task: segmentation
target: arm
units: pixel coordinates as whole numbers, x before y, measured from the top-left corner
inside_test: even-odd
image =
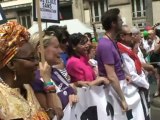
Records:
[[[49,117],[51,118],[55,117],[53,116],[56,115],[58,120],[61,120],[62,116],[63,118],[63,113],[62,106],[61,102],[58,96],[55,92],[47,92],[45,95],[44,92],[42,96],[42,94],[37,94],[38,96],[39,103],[40,101],[42,106],[43,104],[45,108],[47,113],[48,113]],[[51,80],[51,68],[47,63],[46,61],[44,64],[40,63],[39,65],[40,69],[40,74],[44,82],[50,82]],[[46,103],[43,103],[44,102]]]
[[[149,84],[145,78],[145,76],[143,72],[142,73],[141,75],[138,75],[135,67],[134,61],[126,54],[122,54],[124,61],[124,70],[126,73],[127,74],[130,76],[131,76],[131,83],[135,84],[136,86],[141,87],[148,89],[149,88]]]
[[[157,53],[159,53],[160,51],[160,44],[156,46],[155,47],[154,52]]]
[[[110,82],[110,83],[113,87],[116,92],[119,96],[121,100],[121,104],[123,111],[127,111],[128,110],[128,106],[126,102],[125,98],[120,86],[118,78],[115,72],[114,66],[113,65],[109,65],[105,64],[105,68],[107,73],[107,77]]]
[[[152,65],[145,63],[141,63],[143,68],[145,69],[143,70],[155,72],[155,70],[153,66],[154,65]]]
[[[111,83],[114,89],[117,93],[122,101],[125,101],[125,99],[122,91],[120,87],[119,81],[117,75],[116,76],[114,65],[109,65],[105,64],[105,68],[107,75],[107,77],[110,82],[110,85]]]
[[[101,61],[105,68],[105,72],[104,70],[103,72],[107,73],[107,76],[104,77],[107,77],[110,83],[113,87],[113,88],[120,98],[121,100],[121,106],[124,111],[127,111],[128,107],[127,103],[126,102],[122,91],[120,86],[118,78],[115,72],[115,69],[114,64],[116,64],[115,58],[115,54],[114,50],[115,48],[112,42],[108,41],[110,42],[107,41],[102,43],[100,42],[97,49],[97,57],[99,58],[96,58],[100,61]]]
[[[58,120],[61,120],[63,116],[63,114],[62,105],[60,100],[57,94],[55,93],[47,93],[46,96],[47,104],[48,108],[50,108],[52,109],[47,111],[50,117],[51,118],[55,117],[53,116],[56,115]]]
[[[46,94],[42,93],[38,93],[36,92],[35,94],[41,106],[41,107],[45,109],[50,119],[52,119],[55,115],[57,116],[59,120],[63,117],[63,112],[61,103],[59,99],[59,98],[56,93],[48,93]]]

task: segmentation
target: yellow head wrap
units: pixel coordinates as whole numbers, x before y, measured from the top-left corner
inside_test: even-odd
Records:
[[[24,44],[23,43],[28,41],[30,36],[30,35],[26,28],[22,26],[16,22],[12,21],[11,21],[9,22],[8,22],[2,25],[0,25],[0,68],[4,67],[15,55],[17,52],[19,48],[20,47]]]

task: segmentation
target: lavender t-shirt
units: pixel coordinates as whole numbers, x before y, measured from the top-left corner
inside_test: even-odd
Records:
[[[105,69],[104,64],[107,64],[114,65],[116,74],[119,80],[123,80],[125,79],[125,75],[123,69],[122,70],[122,65],[121,58],[117,50],[116,43],[115,43],[109,39],[105,38],[101,38],[99,41],[99,43],[97,49],[97,59],[98,63],[99,75],[102,76],[107,76],[106,70]]]

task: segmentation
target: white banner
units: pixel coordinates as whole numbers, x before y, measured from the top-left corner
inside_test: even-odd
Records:
[[[79,102],[76,105],[71,107],[70,105],[67,106],[64,111],[64,116],[62,120],[111,120],[111,115],[107,115],[107,101],[104,88],[103,86],[96,86],[98,87],[86,88],[79,88],[78,91]]]
[[[79,99],[78,103],[74,106],[71,107],[68,103],[68,105],[65,109],[64,112],[64,116],[62,120],[129,120],[145,120],[141,102],[139,93],[134,90],[136,89],[132,86],[134,85],[127,85],[123,84],[126,82],[122,81],[121,80],[120,84],[125,96],[128,106],[129,109],[126,114],[126,112],[122,112],[122,110],[120,106],[118,105],[120,104],[118,98],[118,97],[111,86],[107,86],[105,89],[104,86],[97,86],[89,88],[78,88],[77,93]],[[108,103],[110,102],[111,104]]]

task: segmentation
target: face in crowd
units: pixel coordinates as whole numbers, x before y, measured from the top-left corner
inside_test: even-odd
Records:
[[[55,32],[50,32],[46,31],[46,33],[45,31],[43,37],[44,51],[45,59],[48,63],[48,64],[52,66],[53,65],[59,64],[61,60],[60,58],[60,54],[62,51],[60,47],[59,41],[58,40],[54,33]],[[34,47],[36,48],[39,53],[41,52],[40,49],[39,42],[40,44],[39,39],[39,35],[38,33],[34,33],[36,34],[32,35],[31,40],[32,44],[35,43]]]
[[[116,33],[120,31],[121,31],[123,22],[120,14],[120,10],[116,8],[114,9],[112,9],[104,13],[101,19],[102,25],[105,30],[108,31],[112,30]]]
[[[88,38],[80,33],[74,33],[76,34],[72,34],[70,37],[69,42],[69,46],[70,50],[69,53],[72,57],[72,55],[80,56],[83,55],[81,56],[88,55],[89,46],[88,42]]]
[[[131,30],[128,26],[123,26],[122,29],[122,33],[120,35],[121,39],[123,42],[124,43],[129,46],[132,46],[134,42]]]
[[[149,35],[149,39],[153,41],[155,39],[156,35],[154,30],[150,30],[148,31]]]
[[[34,80],[34,74],[35,76],[34,71],[37,69],[38,65],[38,55],[35,51],[31,44],[30,43],[26,43],[19,49],[18,53],[15,56],[10,62],[9,67],[15,71],[16,73],[17,78],[20,78],[18,77],[23,78],[23,77],[25,78],[29,78],[26,80],[30,80],[28,81],[24,81],[27,83],[32,80]]]
[[[2,79],[6,80],[8,78],[4,76],[6,75],[9,76],[16,76],[16,80],[19,82],[18,84],[24,83],[28,83],[29,81],[34,80],[34,72],[37,68],[38,64],[37,55],[33,47],[29,42],[30,35],[25,27],[22,26],[16,22],[12,21],[10,21],[0,26],[1,33],[0,40],[0,73],[2,77]],[[13,33],[14,30],[14,35]]]
[[[59,64],[60,60],[60,55],[61,51],[59,43],[57,37],[53,36],[50,41],[49,40],[48,46],[45,47],[45,55],[46,61],[50,61],[52,64],[52,61],[54,65]]]

